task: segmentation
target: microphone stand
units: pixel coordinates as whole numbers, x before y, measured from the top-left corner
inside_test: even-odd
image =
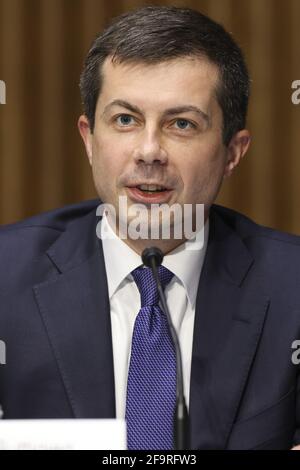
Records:
[[[171,335],[174,345],[176,353],[176,364],[177,368],[176,385],[176,405],[174,419],[174,426],[175,450],[184,450],[189,449],[189,418],[183,390],[183,383],[182,360],[179,341],[176,331],[173,325],[169,310],[167,304],[163,289],[160,282],[157,269],[161,264],[163,260],[163,254],[159,248],[154,247],[144,249],[142,256],[142,260],[144,265],[151,268],[156,282],[161,303],[167,319]]]

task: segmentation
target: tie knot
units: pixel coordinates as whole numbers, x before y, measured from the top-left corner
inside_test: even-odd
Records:
[[[140,293],[141,297],[141,307],[149,306],[154,305],[158,305],[159,299],[159,295],[155,280],[151,268],[147,267],[145,268],[139,267],[134,270],[131,273],[136,283]],[[173,277],[173,273],[163,266],[161,264],[158,268],[158,274],[163,290],[164,290],[167,285]]]

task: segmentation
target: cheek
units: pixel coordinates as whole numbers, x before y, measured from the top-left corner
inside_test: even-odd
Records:
[[[122,151],[120,146],[116,141],[114,142],[109,139],[103,140],[98,139],[94,141],[93,150],[93,164],[94,170],[100,178],[109,184],[113,180],[118,176],[122,162]]]
[[[185,165],[181,167],[181,176],[184,183],[184,190],[186,194],[188,193],[190,198],[194,200],[204,199],[211,194],[214,194],[222,181],[225,165],[225,159],[223,153],[220,149],[213,146],[209,148],[198,148],[194,154],[185,160]]]
[[[98,195],[102,201],[113,204],[115,200],[117,191],[116,188],[118,177],[122,170],[122,153],[120,147],[116,141],[114,142],[109,139],[98,139],[93,140],[93,150],[92,169],[94,184],[96,188]]]

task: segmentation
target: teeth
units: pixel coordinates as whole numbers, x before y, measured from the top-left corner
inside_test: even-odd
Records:
[[[139,188],[139,189],[147,191],[160,191],[164,189],[162,186],[154,185],[142,185],[138,186]]]

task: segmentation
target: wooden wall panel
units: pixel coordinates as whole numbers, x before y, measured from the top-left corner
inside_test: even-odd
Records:
[[[144,2],[133,0],[0,0],[0,79],[7,83],[7,103],[0,106],[0,223],[8,223],[39,212],[95,196],[90,169],[77,129],[77,119],[81,109],[78,81],[84,57],[93,39],[111,17],[146,4],[161,4],[193,7],[219,21],[232,33],[244,50],[252,78],[252,94],[248,120],[252,138],[251,149],[237,171],[223,188],[217,201],[243,212],[263,224],[300,234],[300,199],[299,194],[300,172],[300,107],[291,103],[291,82],[300,78],[300,0],[229,0],[159,1]]]

